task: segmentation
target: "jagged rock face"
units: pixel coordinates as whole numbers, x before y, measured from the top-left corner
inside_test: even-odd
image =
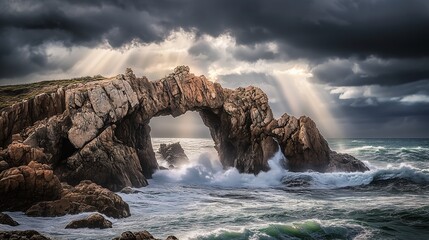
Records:
[[[326,168],[330,161],[330,150],[327,142],[326,141],[317,129],[315,123],[309,118],[305,116],[297,119],[295,117],[284,114],[273,127],[272,133],[273,132],[278,140],[283,153],[287,159],[287,166],[290,171],[301,171],[312,170],[321,172],[325,172]]]
[[[68,214],[77,214],[83,212],[90,212],[97,211],[110,217],[119,218],[129,217],[130,215],[129,205],[123,201],[121,197],[107,189],[100,186],[90,181],[86,180],[74,187],[67,185],[63,185],[63,193],[61,199],[54,201],[50,201],[40,202],[34,205],[26,211],[26,214],[30,216],[41,216],[45,217],[62,216]]]
[[[2,158],[14,159],[11,166],[24,163],[36,156],[38,161],[46,162],[53,167],[62,180],[75,184],[82,180],[89,179],[103,186],[116,191],[128,186],[140,187],[147,185],[146,181],[158,167],[150,139],[150,120],[158,116],[167,115],[178,116],[188,111],[198,111],[213,138],[221,162],[225,168],[236,167],[240,172],[255,173],[268,170],[268,161],[279,148],[287,158],[287,168],[292,171],[300,171],[313,170],[321,172],[336,170],[361,171],[367,169],[357,164],[347,164],[354,159],[342,158],[340,162],[331,152],[327,143],[317,129],[315,123],[308,117],[295,118],[285,114],[279,119],[274,119],[265,94],[261,89],[255,87],[239,88],[234,90],[224,89],[217,83],[211,82],[203,76],[199,77],[189,73],[189,67],[181,66],[175,69],[173,73],[158,81],[150,81],[145,77],[137,78],[129,68],[124,75],[119,75],[114,79],[110,79],[72,86],[51,95],[46,106],[41,106],[42,102],[34,100],[30,103],[15,105],[2,113],[0,123],[6,130],[0,138],[0,143],[5,144],[11,141],[13,133],[21,132],[13,139],[22,140],[22,146],[26,154],[20,154],[20,150],[15,149],[14,154]],[[51,116],[51,118],[36,122],[39,118]],[[35,109],[40,109],[40,114],[33,113]],[[44,155],[38,153],[41,148]],[[18,120],[20,115],[24,120]],[[12,125],[12,121],[19,122]]]
[[[91,180],[114,191],[119,191],[125,186],[143,187],[147,185],[147,182],[143,175],[137,152],[134,148],[127,146],[118,141],[114,136],[114,132],[115,124],[105,129],[105,130],[76,153],[67,159],[65,165],[56,170],[57,175],[63,180],[73,185],[79,183],[81,179]]]
[[[57,92],[48,94],[46,93],[38,95],[31,99],[13,105],[2,110],[0,116],[0,133],[0,146],[4,147],[12,141],[12,135],[18,133],[25,128],[40,120],[59,114],[63,113],[65,110],[64,95],[65,93],[63,88],[59,88]]]
[[[60,198],[62,190],[60,182],[48,165],[37,163],[32,161],[27,165],[11,168],[0,173],[0,211],[7,210],[11,211],[16,210],[25,210],[35,203],[40,201],[49,200],[55,200]]]
[[[179,142],[171,144],[161,144],[160,147],[158,151],[167,162],[171,165],[176,166],[174,167],[179,166],[185,164],[189,162],[189,160]]]
[[[270,131],[268,127],[273,120],[273,116],[270,108],[268,104],[268,97],[259,88],[251,87],[239,88],[234,91],[228,90],[224,90],[225,98],[223,108],[212,110],[201,110],[200,114],[205,124],[209,128],[221,161],[224,167],[236,167],[240,172],[253,173],[269,170],[267,161],[273,156],[277,149],[277,144],[272,137],[268,135]]]

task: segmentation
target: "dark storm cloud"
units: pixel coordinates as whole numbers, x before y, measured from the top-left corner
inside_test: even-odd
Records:
[[[393,0],[359,1],[347,0],[327,1],[305,0],[298,1],[286,0],[260,1],[254,0],[229,1],[225,0],[199,1],[195,0],[177,1],[117,1],[58,1],[2,1],[0,18],[1,50],[0,63],[3,67],[7,62],[11,69],[1,70],[0,78],[41,70],[46,65],[46,55],[41,47],[47,43],[54,42],[69,46],[96,46],[106,43],[114,48],[123,47],[133,41],[148,43],[161,41],[172,31],[180,28],[214,36],[227,32],[236,38],[238,44],[245,46],[275,42],[288,58],[303,58],[313,61],[336,57],[340,58],[377,56],[383,58],[416,58],[429,56],[429,14],[427,1],[411,0],[407,1]],[[255,61],[259,59],[270,59],[275,56],[268,51],[259,50],[255,52],[244,50],[237,50],[236,57],[248,61]],[[27,47],[30,52],[27,57],[18,52]],[[21,69],[16,61],[17,54],[21,60]],[[16,71],[11,67],[15,67],[21,71]]]
[[[313,79],[317,81],[335,86],[346,86],[379,85],[397,85],[424,80],[429,80],[429,58],[407,59],[388,59],[370,58],[365,60],[347,59],[338,59],[324,62],[316,66],[312,69]]]

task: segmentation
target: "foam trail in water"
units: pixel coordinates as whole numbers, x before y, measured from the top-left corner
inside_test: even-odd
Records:
[[[370,167],[371,171],[351,173],[340,172],[332,173],[304,172],[297,173],[287,171],[282,167],[282,163],[286,157],[279,151],[268,162],[270,169],[268,172],[261,172],[257,175],[251,174],[240,174],[237,169],[233,168],[224,170],[216,155],[207,153],[201,154],[199,158],[194,162],[179,169],[157,171],[153,176],[154,183],[173,182],[190,184],[191,185],[205,185],[227,187],[273,187],[282,185],[293,188],[330,189],[354,186],[367,185],[376,180],[404,179],[411,182],[419,184],[429,184],[429,170],[419,169],[407,164],[402,163],[396,166],[390,165],[380,168],[373,166],[367,162],[366,164]]]

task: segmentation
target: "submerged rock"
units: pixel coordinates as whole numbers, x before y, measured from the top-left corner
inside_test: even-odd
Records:
[[[160,147],[158,151],[167,162],[171,165],[175,166],[179,166],[185,164],[189,162],[189,160],[179,142],[175,143],[169,144],[160,144]]]
[[[96,214],[92,214],[87,217],[83,219],[75,220],[71,222],[65,227],[66,229],[70,228],[74,229],[81,228],[100,228],[98,229],[112,228],[112,222],[109,222],[111,221],[105,219],[101,214],[95,213]]]
[[[130,187],[126,187],[124,188],[119,192],[126,194],[133,194],[141,192],[141,191],[134,189]]]
[[[0,231],[0,239],[20,240],[48,240],[51,238],[48,238],[42,235],[38,232],[33,230],[28,230],[24,231]]]
[[[122,218],[130,216],[129,205],[123,201],[121,197],[107,189],[100,186],[87,180],[73,187],[66,185],[64,187],[63,194],[60,200],[40,202],[34,205],[26,211],[26,214],[30,216],[45,216],[43,217],[62,216],[68,214],[75,214],[83,212],[90,212],[97,211],[110,217],[117,218]]]
[[[19,223],[12,219],[9,215],[2,213],[0,213],[0,224],[8,225],[13,226],[18,226],[19,224]]]

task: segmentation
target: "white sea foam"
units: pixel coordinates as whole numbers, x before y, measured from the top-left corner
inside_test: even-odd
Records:
[[[204,185],[226,187],[254,187],[258,188],[267,187],[285,186],[316,189],[330,189],[364,185],[369,184],[375,180],[384,180],[400,178],[405,179],[417,183],[429,183],[429,170],[424,170],[416,168],[408,164],[402,163],[398,165],[389,165],[382,167],[373,166],[368,162],[364,162],[369,166],[371,170],[363,173],[359,172],[353,173],[340,172],[330,173],[306,172],[301,173],[289,172],[281,166],[285,158],[280,151],[268,162],[271,169],[267,172],[261,172],[257,175],[251,174],[240,174],[237,169],[233,168],[224,170],[218,160],[216,155],[206,153],[202,155],[192,163],[180,169],[166,170],[157,171],[154,175],[154,183],[171,182],[175,182],[196,185]]]

